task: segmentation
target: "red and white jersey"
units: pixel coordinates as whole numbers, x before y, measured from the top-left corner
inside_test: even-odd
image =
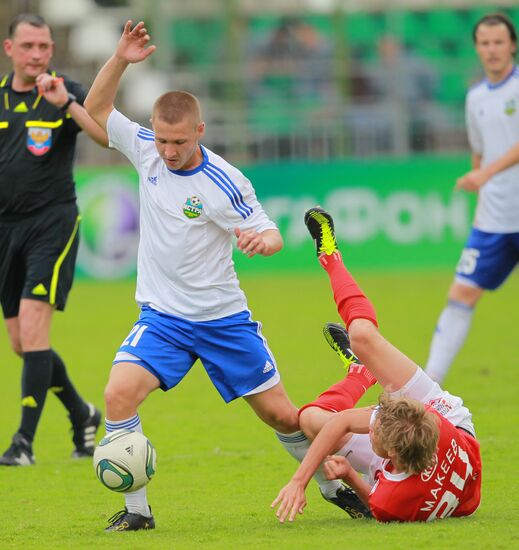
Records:
[[[476,439],[464,431],[456,427],[448,420],[436,411],[429,409],[440,418],[440,435],[435,462],[429,469],[418,474],[394,473],[390,461],[384,461],[382,468],[377,472],[376,481],[369,498],[370,509],[377,520],[382,522],[397,521],[430,521],[451,516],[466,516],[471,514],[478,508],[480,501],[482,467],[479,444]]]

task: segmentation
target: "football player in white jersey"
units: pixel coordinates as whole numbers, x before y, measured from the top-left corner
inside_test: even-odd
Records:
[[[282,248],[282,238],[277,228],[264,212],[250,183],[240,171],[199,143],[205,129],[198,100],[188,92],[168,92],[159,97],[152,108],[151,129],[142,127],[116,110],[113,104],[121,77],[129,64],[143,61],[155,51],[143,22],[134,25],[128,20],[114,54],[99,72],[85,102],[86,109],[102,128],[106,128],[111,145],[127,156],[139,173],[140,193],[140,241],[138,255],[136,299],[141,308],[140,317],[117,352],[105,392],[107,432],[125,428],[143,432],[137,408],[150,393],[158,388],[166,391],[177,385],[199,358],[219,393],[226,402],[242,396],[262,420],[275,429],[279,440],[291,455],[301,461],[310,443],[299,429],[297,411],[284,390],[274,359],[261,332],[261,324],[252,320],[232,263],[232,240],[236,236],[238,249],[249,256],[274,254]],[[108,531],[123,531],[155,528],[144,488],[126,495],[125,509],[111,517]],[[344,509],[341,499],[343,487],[338,481],[327,481],[322,472],[316,475],[323,497]]]
[[[514,61],[517,45],[516,30],[508,17],[502,14],[489,14],[478,20],[473,31],[473,40],[486,77],[469,91],[466,100],[466,118],[469,142],[472,150],[472,170],[457,180],[456,188],[478,193],[478,200],[473,227],[457,267],[456,276],[448,295],[448,304],[441,314],[432,340],[430,353],[425,370],[430,377],[441,384],[468,333],[475,308],[484,291],[497,289],[513,270],[519,258],[519,71]]]

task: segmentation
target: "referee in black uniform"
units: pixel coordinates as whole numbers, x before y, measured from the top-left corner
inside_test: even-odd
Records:
[[[72,172],[77,133],[82,129],[100,145],[107,146],[107,135],[88,115],[82,105],[86,92],[78,83],[48,70],[54,47],[50,26],[39,15],[21,14],[12,19],[9,29],[9,37],[3,42],[5,54],[11,59],[13,72],[0,78],[0,300],[13,350],[23,358],[21,423],[10,446],[0,459],[0,465],[29,465],[34,463],[32,444],[48,389],[52,389],[68,411],[73,429],[74,457],[89,456],[93,453],[95,434],[101,418],[100,411],[80,397],[67,375],[64,363],[50,345],[50,330],[53,311],[64,309],[73,278],[78,245],[79,217]]]

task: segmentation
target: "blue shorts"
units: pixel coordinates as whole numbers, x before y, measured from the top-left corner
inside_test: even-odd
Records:
[[[495,290],[502,284],[513,270],[519,260],[519,233],[489,233],[473,228],[469,236],[456,269],[456,279],[461,282],[489,290]]]
[[[159,379],[161,388],[166,391],[177,385],[189,371],[197,359],[200,359],[213,384],[226,402],[245,395],[264,385],[266,390],[276,383],[279,378],[275,361],[261,332],[261,324],[252,320],[248,310],[216,320],[201,322],[195,322],[159,312],[144,305],[139,318],[128,336],[122,343],[114,360],[114,364],[122,362],[132,362],[142,366]]]

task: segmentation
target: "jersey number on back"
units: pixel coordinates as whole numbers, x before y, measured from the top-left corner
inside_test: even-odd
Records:
[[[459,503],[459,499],[455,494],[450,491],[446,491],[431,514],[426,521],[431,521],[436,519],[449,517],[456,509]],[[473,468],[469,461],[468,455],[462,448],[458,447],[458,455],[461,460],[466,466],[464,478],[455,472],[452,472],[450,479],[450,483],[456,487],[460,491],[462,491],[468,478],[472,474]]]

